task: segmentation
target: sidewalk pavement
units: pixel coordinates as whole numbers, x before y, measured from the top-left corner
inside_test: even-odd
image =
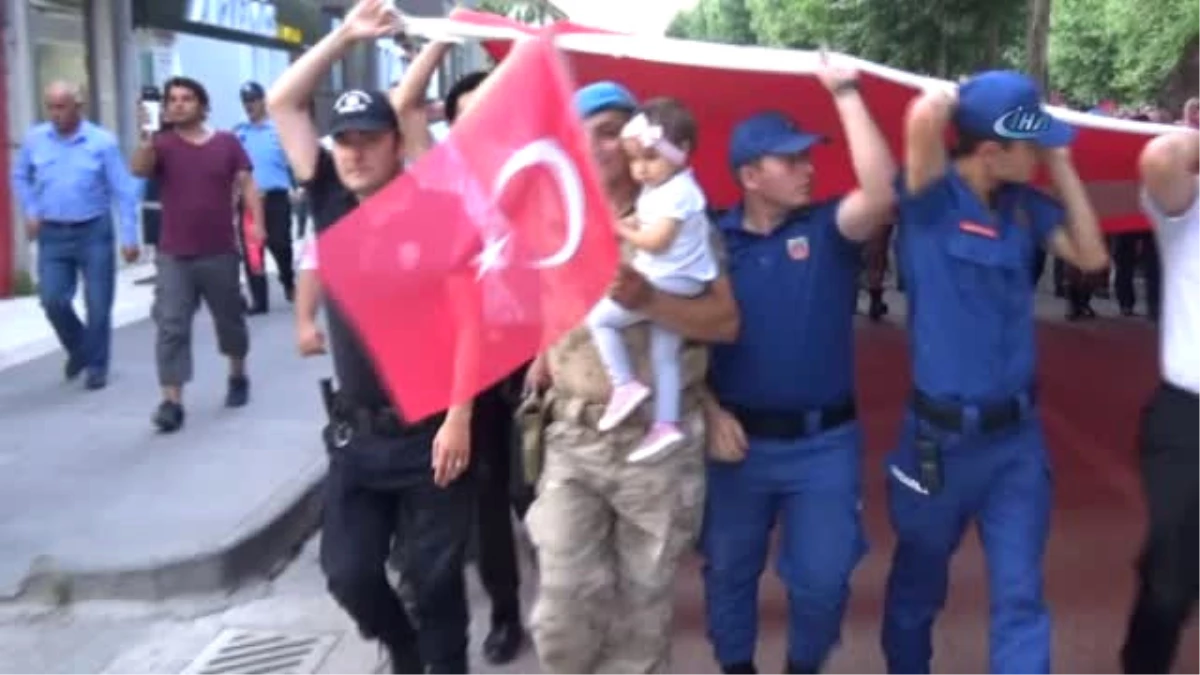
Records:
[[[112,363],[108,388],[98,392],[86,392],[80,383],[63,382],[63,357],[34,297],[0,302],[0,478],[0,598],[46,598],[60,603],[87,598],[158,599],[173,595],[227,590],[247,579],[268,574],[287,560],[314,530],[319,509],[317,491],[326,467],[318,430],[322,412],[315,381],[330,370],[326,361],[300,360],[292,345],[290,309],[273,283],[272,314],[250,318],[251,350],[247,363],[252,386],[251,404],[239,411],[223,408],[226,363],[217,351],[212,323],[206,311],[197,312],[193,337],[195,378],[184,394],[188,417],[182,432],[168,436],[156,435],[149,418],[159,399],[154,362],[154,330],[147,318],[152,287],[134,282],[152,274],[152,267],[122,269],[117,293]]]
[[[59,350],[58,340],[46,320],[37,295],[0,299],[0,371],[13,366]],[[149,317],[153,291],[153,284],[137,282],[154,277],[153,263],[143,262],[118,269],[113,311],[113,326],[117,328]],[[83,287],[80,283],[75,300],[76,310],[82,318],[84,312]]]

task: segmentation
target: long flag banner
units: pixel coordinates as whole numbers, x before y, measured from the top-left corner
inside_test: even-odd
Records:
[[[393,401],[408,420],[417,420],[470,398],[516,369],[580,323],[606,290],[616,269],[618,255],[613,219],[591,162],[590,148],[571,102],[574,87],[562,58],[548,38],[522,41],[483,86],[479,103],[457,121],[446,138],[386,187],[318,237],[319,273],[324,287],[369,350]]]
[[[617,80],[640,97],[669,96],[683,101],[698,119],[699,140],[693,166],[712,204],[727,208],[737,200],[737,189],[726,161],[727,143],[732,127],[743,118],[767,108],[791,114],[803,128],[828,136],[831,142],[814,148],[814,160],[819,169],[815,197],[821,198],[849,191],[855,182],[841,124],[828,94],[812,74],[819,64],[819,53],[811,51],[728,45],[606,32],[564,21],[553,26],[557,45],[567,56],[576,82],[582,85],[599,80]],[[1107,232],[1146,229],[1147,223],[1138,213],[1136,175],[1138,153],[1149,139],[1176,127],[1104,117],[1047,105],[1049,112],[1080,129],[1072,150],[1077,169],[1088,188]],[[861,90],[877,123],[889,140],[898,160],[903,158],[903,121],[907,106],[921,91],[942,81],[839,54],[861,71]],[[449,34],[480,39],[494,59],[504,59],[515,42],[532,36],[538,30],[497,15],[459,9],[447,19],[413,19],[412,31]]]

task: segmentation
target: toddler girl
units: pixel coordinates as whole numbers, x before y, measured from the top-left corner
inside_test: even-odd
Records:
[[[689,167],[689,156],[696,143],[696,124],[690,112],[674,99],[657,99],[647,102],[622,131],[623,144],[630,158],[632,177],[643,186],[636,203],[636,214],[618,223],[618,234],[636,249],[631,265],[658,290],[676,295],[697,296],[718,274],[718,266],[710,245],[710,224],[706,212],[706,200]],[[613,430],[650,396],[651,389],[636,379],[621,333],[623,327],[647,320],[642,315],[628,310],[606,297],[590,313],[587,322],[598,352],[612,380],[613,392],[597,427],[601,431]],[[674,449],[685,438],[679,427],[681,386],[680,360],[681,336],[657,324],[650,326],[650,353],[654,379],[655,409],[654,424],[641,444],[627,458],[632,462],[644,461]]]

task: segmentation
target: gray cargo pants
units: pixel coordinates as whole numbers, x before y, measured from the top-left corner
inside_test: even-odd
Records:
[[[181,386],[190,381],[193,371],[191,340],[193,319],[202,297],[214,321],[219,350],[225,356],[236,359],[245,359],[249,345],[244,303],[240,288],[239,257],[234,253],[184,258],[159,253],[156,257],[156,284],[152,314],[157,326],[156,359],[160,386]]]

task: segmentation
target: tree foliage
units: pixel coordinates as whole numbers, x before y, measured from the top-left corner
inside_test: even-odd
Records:
[[[527,24],[539,26],[546,25],[555,21],[567,19],[567,15],[548,0],[481,0],[478,6],[479,10],[501,15]]]
[[[996,66],[1025,69],[1026,41],[1030,10],[1030,0],[700,0],[694,8],[676,16],[667,33],[674,37],[722,42],[811,49],[822,45],[897,68],[949,78]],[[1049,57],[1050,83],[1076,101],[1109,97],[1132,102],[1152,98],[1170,76],[1176,79],[1181,58],[1194,53],[1199,29],[1195,0],[1052,0]]]
[[[1134,2],[1130,0],[1054,0],[1049,48],[1050,72],[1052,85],[1067,92],[1074,98],[1087,102],[1108,98],[1124,101],[1146,101],[1158,99],[1164,83],[1189,53],[1194,54],[1194,45],[1200,38],[1200,21],[1195,0],[1156,0],[1152,2]]]
[[[901,68],[940,75],[951,75],[1002,64],[1007,54],[1004,46],[1023,40],[1026,0],[702,0],[690,11],[677,16],[672,35],[739,44],[748,42],[779,47],[814,48],[822,45]]]

